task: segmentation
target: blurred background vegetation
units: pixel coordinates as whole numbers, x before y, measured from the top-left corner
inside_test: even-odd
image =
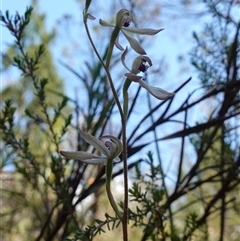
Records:
[[[128,121],[128,150],[130,175],[129,180],[130,193],[129,215],[130,219],[129,230],[130,240],[183,240],[240,241],[240,92],[239,1],[196,0],[180,1],[175,4],[163,0],[160,5],[157,1],[122,1],[114,0],[107,7],[93,1],[90,11],[93,15],[102,11],[101,18],[108,21],[112,21],[117,11],[124,6],[136,15],[138,26],[146,27],[164,26],[167,30],[178,20],[183,34],[177,36],[173,29],[167,33],[173,38],[180,38],[188,45],[190,40],[183,33],[190,30],[184,28],[184,21],[191,21],[201,23],[192,34],[191,51],[174,57],[178,60],[179,67],[166,57],[161,57],[161,48],[171,49],[171,46],[160,46],[150,51],[154,64],[145,77],[148,82],[160,87],[165,84],[170,92],[175,91],[174,98],[160,102],[150,97],[138,87],[131,87],[130,96],[130,111]],[[14,36],[2,54],[2,66],[3,86],[1,90],[1,117],[0,121],[1,137],[1,214],[0,236],[1,240],[88,240],[122,240],[120,231],[105,194],[105,170],[103,166],[89,166],[74,160],[66,161],[59,154],[59,150],[88,150],[88,144],[83,141],[77,130],[81,128],[97,136],[109,134],[121,137],[121,130],[117,110],[110,91],[105,73],[90,47],[75,46],[74,42],[81,42],[85,37],[82,25],[79,22],[81,39],[76,39],[62,50],[62,58],[56,62],[52,48],[64,26],[72,27],[68,23],[72,16],[63,16],[60,24],[53,28],[46,27],[46,15],[40,12],[38,0],[33,0],[25,14],[21,16],[17,13],[2,13],[1,22]],[[91,23],[96,44],[104,60],[107,50],[107,42],[110,30],[100,28],[97,22]],[[120,52],[114,52],[111,68],[117,89],[121,91],[124,71],[120,63]],[[121,203],[123,190],[122,163],[114,165],[113,190],[117,200]],[[179,78],[165,83],[159,80],[171,75],[170,68],[178,68]],[[67,89],[70,75],[80,86],[70,93]],[[9,71],[13,71],[13,67],[20,70],[18,78],[13,81],[9,78]],[[59,66],[71,74],[67,77],[59,74]],[[150,48],[152,43],[147,38],[138,39]],[[80,9],[84,9],[84,1],[77,1]]]

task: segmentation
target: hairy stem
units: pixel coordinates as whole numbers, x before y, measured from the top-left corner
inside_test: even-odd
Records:
[[[127,149],[126,126],[126,119],[115,88],[113,82],[109,69],[113,50],[115,41],[119,33],[120,29],[116,26],[112,34],[109,46],[106,60],[106,64],[105,64],[97,50],[94,44],[89,31],[87,24],[87,19],[84,15],[84,24],[86,31],[88,37],[93,49],[97,56],[105,71],[108,78],[109,84],[114,97],[114,99],[118,108],[121,119],[122,129],[122,135],[123,149],[122,156],[123,160],[124,178],[124,202],[123,215],[122,217],[119,211],[112,195],[110,185],[111,181],[112,169],[112,163],[107,164],[106,169],[107,174],[106,187],[107,193],[110,203],[117,215],[121,219],[122,223],[123,233],[123,240],[128,241],[128,177],[127,154]]]

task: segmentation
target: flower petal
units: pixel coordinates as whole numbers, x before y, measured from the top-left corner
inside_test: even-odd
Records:
[[[121,161],[122,160],[118,157],[115,157],[113,160],[114,163],[117,163]]]
[[[92,15],[89,13],[87,13],[87,18],[91,20],[95,20],[96,18]]]
[[[96,165],[101,164],[106,164],[107,160],[107,158],[103,156],[98,156],[87,152],[79,151],[72,152],[66,151],[60,151],[60,154],[65,157],[65,158],[70,159],[78,160],[84,163]]]
[[[83,163],[95,165],[106,165],[107,161],[108,161],[107,157],[101,156],[103,157],[99,157],[94,159],[95,158],[90,159],[82,160]]]
[[[161,28],[163,29],[157,29],[143,28],[143,29],[131,27],[122,27],[123,30],[129,32],[142,35],[154,35],[158,33],[163,30],[165,29]]]
[[[118,155],[116,155],[118,151],[118,148],[116,144],[110,141],[105,141],[105,144],[109,150],[112,158],[114,158]]]
[[[86,132],[80,130],[80,133],[84,140],[90,144],[105,155],[105,156],[110,157],[110,153],[106,146],[105,146],[103,142],[94,136],[93,136]]]
[[[73,151],[75,152],[67,151],[60,151],[60,154],[66,158],[69,159],[81,160],[85,159],[94,158],[100,157],[98,156],[88,152],[80,151]]]
[[[119,50],[124,51],[124,48],[122,46],[119,42],[119,35],[118,35],[115,41],[115,45]]]
[[[137,76],[136,74],[130,73],[125,73],[124,75],[130,80],[135,82],[139,82],[142,78],[142,76]]]
[[[141,86],[146,89],[149,93],[155,97],[160,100],[163,100],[168,99],[168,98],[173,96],[174,94],[175,93],[171,93],[164,90],[160,88],[151,86],[146,83],[145,81],[141,80],[139,81],[138,81]]]
[[[128,48],[126,46],[126,48],[121,56],[121,61],[124,67],[130,72],[132,71],[127,67],[127,66],[125,62],[125,58],[128,52]]]
[[[133,49],[138,53],[142,55],[145,55],[146,53],[145,51],[137,40],[131,37],[126,33],[123,31],[122,32],[130,44]]]
[[[150,58],[147,56],[141,56],[143,55],[136,57],[133,62],[132,66],[132,70],[131,72],[135,74],[137,74],[141,72],[146,72],[147,69],[152,66],[152,62]],[[144,67],[144,70],[141,68]],[[147,65],[146,63],[147,61]]]
[[[99,19],[99,24],[104,27],[115,27],[115,26],[101,19]]]
[[[133,14],[126,9],[121,9],[117,12],[116,17],[116,24],[120,29],[124,24],[128,23],[126,24],[130,23],[129,24],[132,22],[135,22]]]
[[[113,136],[108,135],[100,137],[100,139],[104,141],[104,140],[108,140],[105,143],[106,146],[108,147],[111,154],[111,157],[114,158],[118,156],[122,151],[123,148],[122,143],[119,139]]]
[[[131,72],[135,74],[137,74],[141,72],[139,69],[139,68],[142,63],[142,59],[143,61],[142,56],[139,56],[135,58],[132,65],[132,71]]]
[[[143,60],[145,60],[148,64],[150,68],[152,66],[152,62],[150,58],[147,56],[141,56]]]

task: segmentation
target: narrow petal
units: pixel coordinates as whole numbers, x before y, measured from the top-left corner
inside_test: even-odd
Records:
[[[126,33],[123,31],[122,32],[130,44],[133,49],[138,53],[142,55],[145,55],[146,53],[145,51],[137,40],[131,37]]]
[[[101,19],[100,18],[99,23],[100,25],[104,27],[115,27],[115,26]]]
[[[107,158],[103,156],[99,156],[86,152],[80,151],[72,152],[64,151],[60,151],[60,154],[66,158],[69,159],[78,160],[84,163],[96,165],[102,164],[106,164],[107,162]]]
[[[121,161],[122,160],[118,157],[115,157],[113,160],[114,163],[117,163]]]
[[[163,29],[157,29],[143,28],[143,29],[131,27],[122,27],[123,30],[129,32],[142,35],[154,35],[158,33],[163,30],[165,29],[161,28]]]
[[[87,18],[91,20],[95,20],[96,18],[92,15],[89,13],[87,13]]]
[[[124,51],[124,48],[122,46],[119,42],[119,35],[118,35],[115,41],[115,45],[119,50]]]
[[[106,164],[108,160],[106,157],[102,156],[103,157],[99,157],[94,159],[95,158],[90,159],[82,160],[83,163],[95,165],[106,165]]]
[[[121,56],[121,61],[124,67],[130,72],[132,71],[127,67],[127,66],[125,62],[125,58],[128,52],[128,48],[126,46],[126,48]]]
[[[110,153],[106,146],[105,146],[103,142],[94,136],[93,136],[86,132],[84,132],[80,130],[80,133],[84,140],[90,144],[105,155],[105,156],[110,157]]]
[[[69,159],[73,159],[83,161],[85,159],[98,158],[99,156],[86,152],[80,151],[71,152],[69,151],[60,151],[60,154],[66,158]]]
[[[163,100],[168,99],[168,98],[173,96],[174,94],[175,93],[171,93],[164,90],[160,88],[151,86],[146,83],[145,81],[141,80],[140,79],[139,83],[142,87],[146,89],[149,93],[155,97],[160,100]]]
[[[139,82],[142,78],[141,76],[138,76],[132,73],[125,73],[124,75],[130,80],[135,82]]]

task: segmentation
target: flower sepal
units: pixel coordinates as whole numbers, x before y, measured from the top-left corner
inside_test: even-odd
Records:
[[[148,68],[152,66],[152,62],[150,58],[147,56],[139,55],[141,56],[136,57],[134,61],[133,62],[131,70],[128,68],[125,62],[125,58],[129,49],[126,48],[121,57],[121,60],[123,65],[129,72],[130,73],[125,73],[125,76],[130,80],[138,83],[150,93],[151,95],[160,100],[165,100],[175,95],[173,94],[175,93],[168,92],[158,87],[155,87],[148,84],[143,80],[142,76],[137,75],[141,72],[146,72]]]
[[[132,13],[126,9],[121,9],[117,12],[116,17],[116,24],[114,25],[107,22],[101,19],[99,21],[100,25],[104,27],[111,27],[118,30],[119,31],[121,31],[129,43],[130,45],[134,50],[136,52],[139,54],[144,55],[146,54],[146,52],[139,42],[129,34],[151,35],[154,35],[158,33],[163,30],[163,28],[159,29],[142,28],[129,27],[131,23],[132,22],[136,22]],[[115,45],[119,50],[124,51],[124,49],[122,46],[119,42],[119,36],[116,36],[115,41]]]
[[[119,162],[120,160],[119,156],[122,151],[122,145],[121,141],[117,138],[113,136],[109,135],[103,136],[99,138],[93,136],[86,132],[80,130],[80,133],[83,139],[91,145],[102,154],[98,155],[87,152],[81,151],[60,151],[60,154],[65,157],[65,158],[70,159],[78,160],[84,163],[90,164],[97,165],[101,164],[104,165],[110,160],[114,162]]]

